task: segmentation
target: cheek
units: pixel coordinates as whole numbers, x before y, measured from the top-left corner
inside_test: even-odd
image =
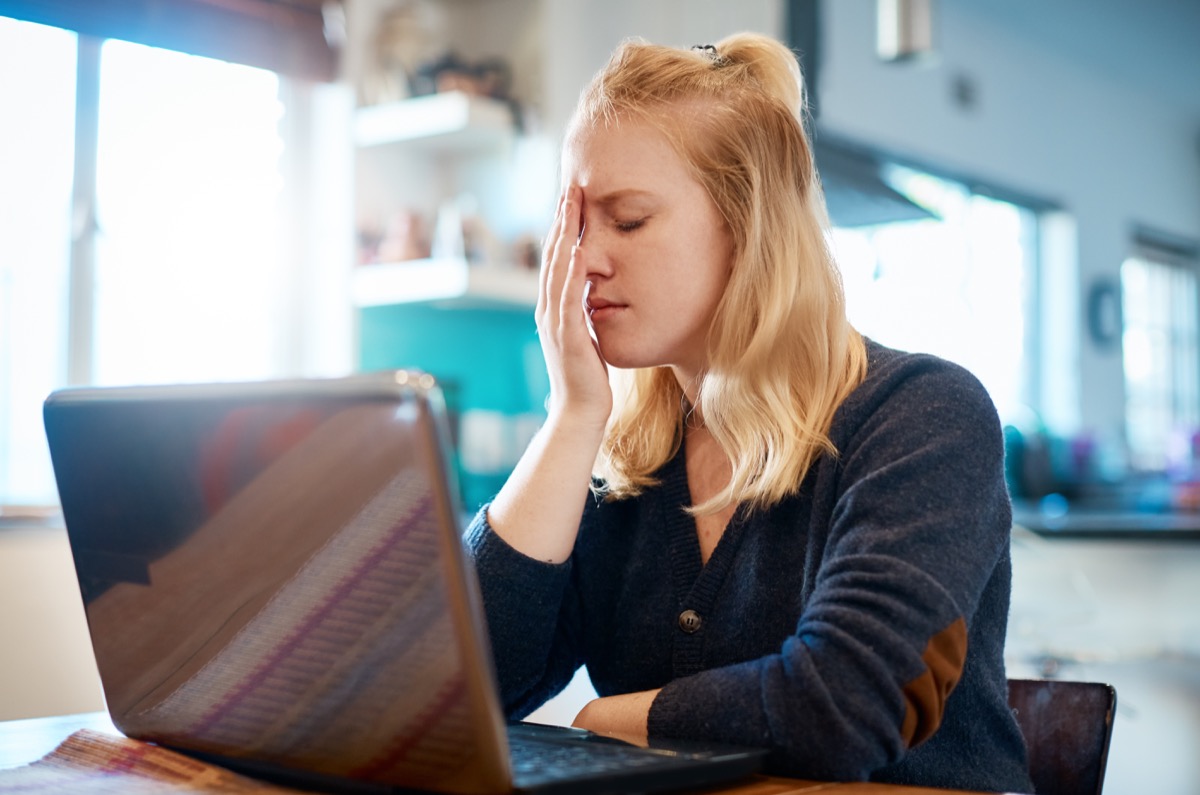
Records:
[[[708,290],[723,293],[731,277],[733,264],[733,246],[726,235],[714,233],[710,230],[708,234],[698,233],[692,239],[694,243],[691,247],[694,273],[696,280],[704,283]]]
[[[732,236],[723,218],[715,206],[707,204],[678,229],[680,237],[688,241],[690,246],[702,249],[715,259],[728,263],[732,261],[733,241]]]

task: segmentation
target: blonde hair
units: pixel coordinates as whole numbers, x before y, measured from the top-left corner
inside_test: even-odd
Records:
[[[697,514],[713,513],[736,503],[763,509],[796,492],[809,469],[822,453],[837,454],[828,434],[836,409],[866,374],[864,341],[846,319],[841,277],[826,243],[828,219],[803,120],[805,104],[802,78],[794,55],[780,43],[763,35],[743,33],[728,37],[711,48],[678,49],[634,41],[624,42],[582,95],[570,127],[576,131],[633,120],[651,123],[664,133],[714,201],[735,243],[731,274],[707,338],[708,367],[698,388],[698,409],[707,429],[732,462],[732,478],[720,493],[690,510]],[[614,408],[596,464],[596,475],[611,498],[633,496],[655,483],[654,474],[680,450],[687,414],[684,393],[670,369],[662,367],[622,371],[613,368]]]

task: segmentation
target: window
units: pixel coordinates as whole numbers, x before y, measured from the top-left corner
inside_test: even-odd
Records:
[[[1150,251],[1124,261],[1120,270],[1123,325],[1123,353],[1126,393],[1126,432],[1131,466],[1140,471],[1161,472],[1176,466],[1191,466],[1200,432],[1200,360],[1197,311],[1200,300],[1200,285],[1194,265],[1190,267],[1184,258]]]
[[[277,210],[282,185],[279,80],[273,72],[110,39],[102,47],[96,190],[97,235],[93,383],[107,384],[249,379],[278,375],[280,339],[276,339],[286,282],[278,252],[281,228]]]
[[[284,176],[297,174],[296,155],[285,169],[283,81],[270,71],[113,40],[99,43],[60,29],[0,17],[0,114],[21,123],[0,125],[0,517],[14,506],[54,505],[57,500],[41,419],[41,403],[51,390],[71,383],[110,384],[255,379],[299,374],[305,364],[297,347],[304,318],[296,306],[307,261],[284,263],[283,251],[305,250],[306,242],[286,238]],[[75,130],[95,129],[95,147],[74,141]],[[85,98],[87,85],[100,86],[96,107]],[[94,186],[89,176],[94,148]]]
[[[71,200],[75,118],[76,36],[63,30],[0,18],[0,116],[6,120],[0,127],[0,504],[46,504],[55,500],[40,414],[42,398],[52,389],[66,382],[68,275],[71,232]]]
[[[911,169],[891,166],[884,171],[889,184],[916,203],[936,214],[935,218],[890,223],[863,228],[833,230],[834,251],[842,269],[850,320],[861,332],[883,344],[908,350],[932,353],[961,364],[974,373],[987,388],[1003,420],[1010,423],[1029,409],[1035,363],[1029,356],[1035,264],[1036,214],[1030,209],[970,191],[965,185]]]

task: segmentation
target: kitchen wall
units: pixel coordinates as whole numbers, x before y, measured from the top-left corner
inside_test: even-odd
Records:
[[[931,63],[884,64],[875,55],[875,0],[823,2],[824,52],[820,89],[822,128],[985,183],[1058,204],[1069,217],[1062,253],[1045,264],[1043,336],[1056,346],[1043,371],[1045,401],[1058,431],[1119,429],[1123,418],[1123,375],[1120,351],[1101,351],[1080,334],[1080,307],[1087,289],[1096,278],[1116,278],[1121,261],[1129,254],[1135,224],[1200,241],[1200,116],[1196,106],[1173,103],[1162,95],[1068,57],[1042,32],[1001,23],[982,9],[997,3],[936,2],[936,55]],[[955,80],[969,80],[976,98],[968,109],[954,101]],[[1156,56],[1154,51],[1114,49],[1110,56],[1116,62]]]
[[[100,710],[104,705],[94,658],[89,642],[83,607],[64,530],[58,528],[0,529],[0,720]]]

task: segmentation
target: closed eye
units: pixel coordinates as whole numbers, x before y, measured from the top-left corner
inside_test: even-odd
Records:
[[[646,218],[629,221],[615,221],[614,224],[618,231],[625,233],[634,231],[641,227],[645,224]]]

